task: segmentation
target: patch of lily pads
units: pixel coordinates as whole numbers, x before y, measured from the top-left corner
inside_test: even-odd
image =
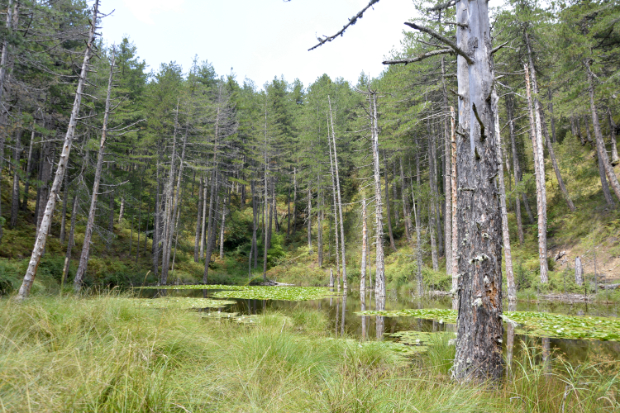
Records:
[[[519,333],[531,336],[570,339],[592,339],[606,341],[620,341],[620,319],[616,318],[585,316],[575,316],[535,312],[504,312],[504,321],[514,325]],[[355,313],[361,315],[396,317],[406,316],[423,319],[436,320],[442,323],[456,324],[457,312],[453,310],[441,309],[407,309],[394,311],[366,311]]]
[[[163,298],[147,299],[134,299],[133,302],[137,303],[140,307],[163,309],[187,309],[222,308],[228,305],[235,304],[235,301],[225,300],[217,300],[206,298],[174,297],[161,297]]]
[[[189,289],[208,290],[221,290],[213,293],[213,297],[220,298],[253,299],[260,300],[301,301],[317,300],[335,295],[329,288],[323,287],[263,286],[236,286],[214,285],[178,285],[180,286],[143,287],[141,288],[148,289],[185,290]]]

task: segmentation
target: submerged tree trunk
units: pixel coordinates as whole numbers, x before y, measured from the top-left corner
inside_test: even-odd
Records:
[[[51,226],[51,220],[55,205],[56,199],[64,177],[78,120],[82,97],[96,33],[96,27],[98,15],[99,0],[95,0],[88,41],[83,62],[69,124],[55,177],[51,190],[51,192],[37,236],[28,268],[18,294],[18,299],[23,300],[29,295],[31,287],[34,281],[39,263],[44,250],[49,230]]]
[[[91,202],[87,224],[85,232],[83,246],[79,264],[74,281],[74,288],[76,293],[80,291],[82,282],[87,268],[89,257],[92,235],[94,226],[99,188],[104,159],[110,110],[112,88],[113,86],[113,78],[115,62],[115,55],[113,50],[110,63],[110,70],[107,94],[104,118],[103,122],[101,139],[99,148],[91,198]]]
[[[538,235],[538,249],[540,272],[540,279],[541,283],[546,284],[548,280],[547,247],[547,205],[545,175],[544,161],[542,143],[541,123],[536,99],[532,104],[530,85],[530,76],[528,64],[524,65],[526,85],[526,92],[528,103],[530,126],[530,131],[533,148],[537,194]]]

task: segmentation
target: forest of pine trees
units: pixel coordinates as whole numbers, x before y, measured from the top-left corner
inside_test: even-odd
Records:
[[[613,214],[620,203],[617,137],[619,131],[620,7],[611,1],[538,2],[531,0],[512,0],[489,13],[487,1],[419,2],[419,18],[405,23],[402,44],[385,59],[385,70],[374,79],[362,72],[355,82],[323,75],[308,85],[281,75],[263,85],[216,73],[210,62],[196,56],[190,68],[171,62],[149,71],[130,37],[115,45],[100,36],[105,0],[89,3],[70,0],[2,0],[0,80],[0,248],[2,258],[22,261],[18,297],[28,298],[43,258],[62,257],[61,282],[78,292],[87,287],[144,284],[213,283],[215,263],[232,256],[246,278],[258,277],[269,283],[271,273],[295,247],[324,275],[324,285],[375,291],[378,311],[390,280],[384,257],[404,253],[412,271],[406,276],[418,295],[433,288],[423,274],[448,274],[454,309],[459,309],[456,379],[501,377],[502,301],[513,302],[522,286],[511,251],[528,247],[536,258],[536,286],[549,285],[553,245],[549,245],[550,224],[561,214],[582,213],[599,206]],[[133,275],[110,280],[100,261],[122,261]],[[335,47],[337,37],[319,39],[319,47]],[[28,250],[16,248],[16,237],[27,238]],[[573,282],[582,285],[581,262]]]

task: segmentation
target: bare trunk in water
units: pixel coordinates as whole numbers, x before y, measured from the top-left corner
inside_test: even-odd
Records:
[[[376,254],[375,286],[376,310],[385,310],[385,305],[386,288],[385,283],[385,271],[383,241],[383,216],[380,168],[378,133],[377,104],[377,97],[376,92],[371,91],[369,95],[371,120],[372,138],[373,170],[374,174],[375,194],[375,232]]]
[[[335,131],[331,106],[331,101],[328,95],[328,99],[330,111],[330,119],[331,125],[334,162],[338,207],[340,230],[342,269],[343,288],[347,291],[348,283],[346,269],[346,257],[345,244],[344,227],[342,207],[342,200],[340,186],[338,161]]]

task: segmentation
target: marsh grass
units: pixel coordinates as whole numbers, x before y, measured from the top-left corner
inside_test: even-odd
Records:
[[[610,412],[619,409],[617,374],[618,363],[611,360],[604,370],[593,364],[574,368],[563,364],[555,366],[551,377],[537,362],[537,354],[526,355],[510,377],[499,387],[459,385],[452,382],[449,375],[454,348],[446,342],[436,342],[427,352],[410,359],[390,350],[380,340],[361,343],[355,340],[330,337],[326,332],[327,320],[324,312],[295,308],[285,314],[275,312],[260,316],[256,324],[246,325],[223,319],[209,319],[197,312],[145,308],[122,296],[103,295],[90,298],[36,297],[20,305],[8,299],[0,301],[0,412],[13,412],[325,412],[559,412],[567,384],[571,393],[564,402],[566,412]]]

